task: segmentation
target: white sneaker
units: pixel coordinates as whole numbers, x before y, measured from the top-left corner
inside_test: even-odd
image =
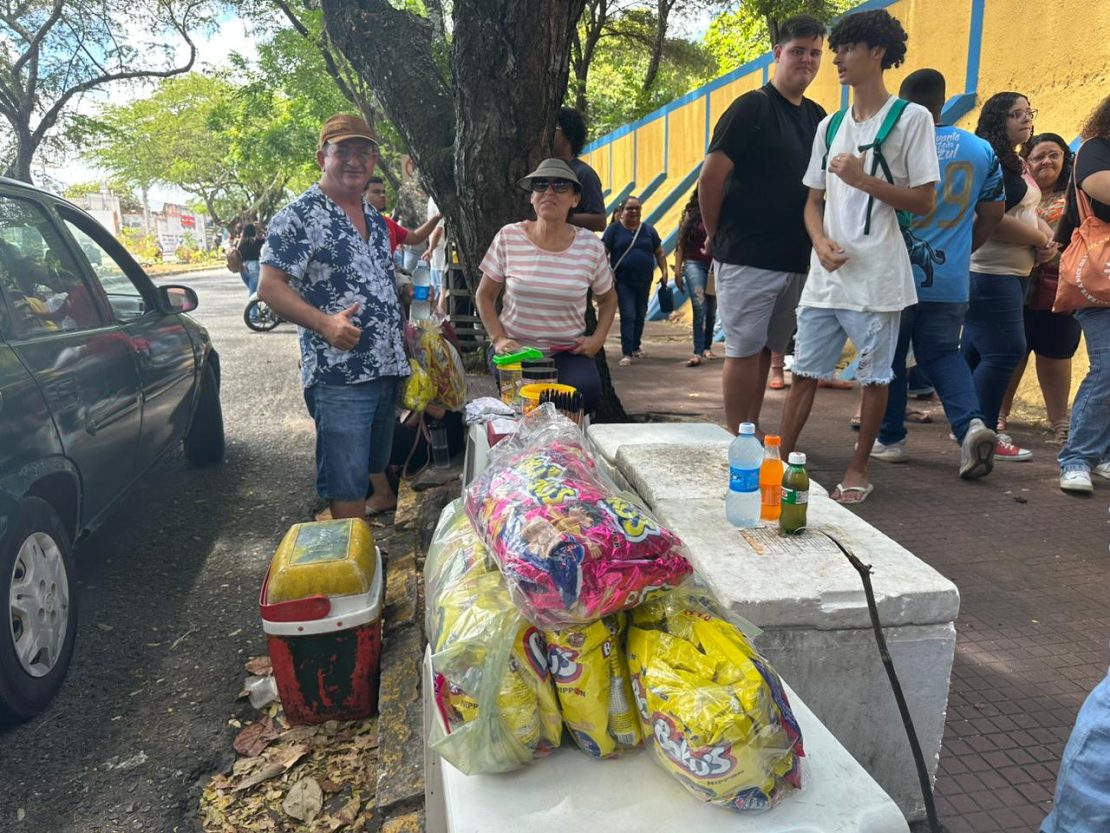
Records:
[[[1087,494],[1093,492],[1093,488],[1090,473],[1082,470],[1069,470],[1061,473],[1059,483],[1062,490],[1068,492]]]
[[[870,453],[871,457],[887,462],[894,463],[906,463],[910,460],[906,448],[906,438],[893,444],[885,445],[876,440]]]
[[[1100,477],[1110,480],[1110,461],[1106,462],[1103,462],[1093,468],[1092,473]]]
[[[992,471],[998,440],[996,433],[985,426],[980,418],[970,420],[961,449],[959,475],[961,479],[973,479],[986,476]]]
[[[1001,460],[1015,462],[1022,462],[1031,460],[1033,456],[1033,452],[1028,449],[1020,447],[1013,443],[1012,438],[1007,434],[998,434],[995,455],[995,461]]]

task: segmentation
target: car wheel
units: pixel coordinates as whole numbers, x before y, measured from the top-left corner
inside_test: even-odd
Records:
[[[266,303],[256,298],[248,303],[244,311],[244,322],[250,329],[260,332],[270,331],[280,324],[282,320]]]
[[[5,600],[8,611],[6,626],[0,628],[0,722],[11,723],[26,720],[43,710],[60,688],[71,660],[77,629],[76,577],[69,536],[58,515],[47,502],[34,496],[20,501],[18,517],[10,532],[0,543],[0,599]]]
[[[185,457],[194,465],[210,465],[221,461],[224,457],[225,445],[224,427],[218,386],[215,371],[211,364],[206,363],[202,371],[200,395],[191,424],[183,442]]]

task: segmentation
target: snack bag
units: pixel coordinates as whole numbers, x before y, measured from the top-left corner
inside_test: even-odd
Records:
[[[431,379],[426,372],[415,359],[409,358],[410,374],[405,383],[402,401],[405,408],[412,411],[422,412],[435,397],[436,393],[435,387]]]
[[[623,747],[634,747],[640,744],[640,730],[632,704],[630,681],[622,647],[625,614],[619,613],[588,625],[573,625],[545,632],[549,663],[560,712],[577,745],[594,758],[611,757]]]
[[[450,410],[462,410],[466,402],[467,391],[465,369],[457,350],[443,331],[443,325],[431,320],[406,324],[405,341],[407,354],[418,362],[428,375],[435,390],[433,397]]]
[[[656,761],[702,801],[737,810],[762,810],[774,805],[792,790],[801,788],[800,760],[804,755],[801,735],[779,677],[737,628],[724,619],[708,592],[693,582],[654,598],[633,612],[627,636],[627,655],[633,690],[646,743],[651,746]]]
[[[469,486],[466,497],[467,513],[504,574],[514,600],[524,615],[541,627],[553,629],[572,624],[585,624],[636,605],[653,592],[678,585],[691,571],[678,538],[659,524],[633,496],[620,494],[612,485],[604,483],[577,427],[546,404],[527,415],[514,435],[491,449],[489,468]]]
[[[547,653],[542,634],[518,614],[502,578],[456,500],[444,510],[425,564],[428,626],[435,702],[440,719],[430,727],[429,746],[466,774],[502,772],[525,766],[535,757],[541,756],[560,744],[562,726],[547,664]]]

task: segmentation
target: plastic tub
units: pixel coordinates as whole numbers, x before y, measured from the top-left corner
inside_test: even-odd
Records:
[[[277,687],[289,723],[320,723],[329,720],[360,719],[376,715],[382,627],[383,579],[381,557],[368,525],[361,518],[294,525],[283,539],[267,571],[260,594],[260,609]]]
[[[540,396],[543,392],[548,390],[557,391],[563,393],[576,393],[576,388],[568,385],[556,383],[537,383],[523,386],[520,390],[520,395],[523,406],[523,413],[526,414],[538,407]]]

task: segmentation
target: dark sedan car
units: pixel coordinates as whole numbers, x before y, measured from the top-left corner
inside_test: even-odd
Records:
[[[185,314],[198,306],[196,293],[184,286],[155,286],[122,246],[90,216],[63,200],[26,184],[0,177],[0,603],[8,609],[7,624],[0,623],[0,723],[26,719],[42,710],[60,687],[72,655],[77,623],[73,546],[97,524],[140,475],[179,441],[189,461],[200,465],[220,462],[224,453],[224,431],[219,397],[220,365],[206,330]]]

